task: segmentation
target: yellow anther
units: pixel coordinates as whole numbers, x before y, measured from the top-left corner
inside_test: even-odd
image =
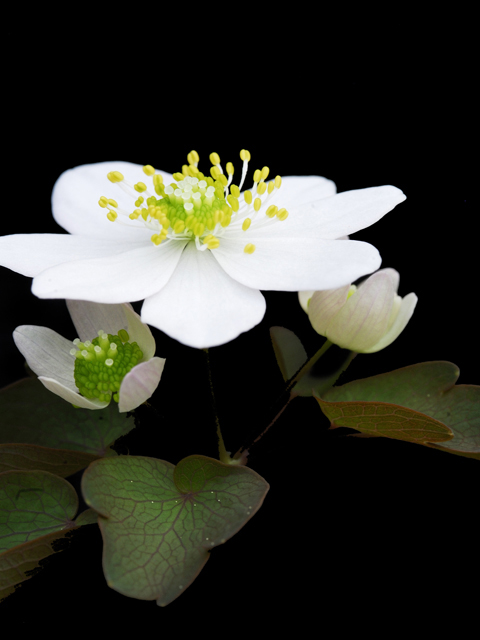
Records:
[[[254,203],[254,209],[257,213],[260,209],[262,204],[262,202],[260,198],[255,198]]]
[[[228,227],[230,225],[231,219],[231,214],[226,214],[221,222],[221,226],[224,228]]]
[[[124,180],[124,176],[118,171],[112,171],[107,174],[107,178],[113,183],[117,183],[122,181]]]
[[[112,207],[116,208],[118,207],[118,203],[114,200],[112,199],[108,199],[108,205],[110,205]]]
[[[238,200],[234,195],[230,194],[227,196],[227,200],[231,206],[234,212],[237,212],[239,209],[239,204]]]
[[[251,220],[250,218],[246,218],[243,223],[242,226],[242,230],[245,231],[249,228],[251,224]]]
[[[135,202],[135,206],[140,207],[142,203],[143,205],[144,199],[141,195]]]
[[[190,165],[191,164],[198,163],[199,161],[199,157],[198,153],[194,150],[193,150],[188,154],[187,159]]]
[[[129,218],[133,220],[139,219],[137,218],[142,214],[142,209],[137,209],[129,215]]]
[[[99,200],[98,203],[100,207],[105,208],[106,208],[107,204],[108,204],[108,200],[106,197],[102,196]]]
[[[218,248],[219,244],[220,246],[220,241],[217,237],[213,236],[212,237],[207,244],[207,245],[210,250],[213,249]]]
[[[270,181],[267,188],[268,194],[271,194],[273,191],[275,187],[275,185],[274,181]]]
[[[164,237],[161,236],[163,235],[155,234],[151,236],[151,241],[157,246],[163,241]]]
[[[213,217],[213,221],[215,225],[222,222],[225,216],[224,212],[221,210],[216,210],[214,213]]]
[[[230,162],[228,162],[226,166],[226,170],[229,176],[234,174],[234,168],[232,163]]]
[[[200,173],[197,167],[191,164],[190,164],[188,168],[191,176],[194,177],[198,177],[199,172]]]
[[[261,177],[261,171],[257,169],[254,173],[253,179],[254,181],[254,183],[258,183],[260,181]]]
[[[143,182],[138,182],[138,183],[134,185],[134,189],[138,192],[141,193],[145,191],[146,191],[147,187],[146,186]]]
[[[185,176],[184,177],[183,173],[177,172],[173,174],[174,181],[175,179],[178,183],[178,181],[182,181],[183,180]],[[178,185],[174,185],[175,188]]]
[[[274,180],[275,186],[278,190],[279,189],[282,183],[282,178],[278,175],[277,175]]]
[[[267,186],[265,182],[260,182],[258,185],[257,189],[257,193],[260,195],[262,195],[265,193]]]
[[[153,177],[153,182],[154,186],[157,186],[157,184],[163,184],[163,177],[159,174],[155,174]]]
[[[207,183],[207,186],[214,186],[214,181],[212,177],[208,176],[204,178]]]
[[[217,177],[221,174],[219,170],[216,166],[212,166],[210,169],[210,173],[211,175],[215,180],[219,178]]]
[[[262,177],[262,180],[266,180],[268,176],[270,171],[269,167],[265,166],[262,169],[261,173]]]
[[[115,221],[117,217],[117,213],[113,211],[109,211],[108,215],[107,213],[107,217],[110,221],[114,222]]]
[[[193,231],[196,236],[201,236],[203,233],[205,229],[205,224],[201,222],[197,222],[194,226]]]
[[[283,208],[279,210],[277,214],[276,214],[278,219],[282,221],[286,219],[288,216],[289,215],[287,210],[284,208]]]
[[[246,160],[247,162],[251,160],[251,155],[249,151],[244,149],[243,148],[240,152],[240,158],[244,161]]]
[[[148,176],[152,176],[155,174],[155,170],[153,166],[149,165],[145,165],[144,167],[143,165],[143,172]]]
[[[253,254],[253,253],[255,250],[255,245],[251,243],[247,243],[249,244],[245,245],[244,252],[248,254]]]
[[[183,232],[185,228],[185,224],[184,221],[180,220],[177,220],[173,227],[174,232],[179,234]]]
[[[267,217],[272,218],[276,215],[278,211],[278,207],[275,205],[270,205],[265,212]]]
[[[249,206],[252,202],[252,195],[251,191],[248,190],[244,192],[244,199],[245,201]]]
[[[223,174],[221,174],[219,173],[216,179],[223,186],[221,187],[226,187],[228,182],[228,181],[227,177]]]
[[[183,166],[182,164],[182,174],[184,177],[189,176],[191,176],[189,165],[184,164]]]
[[[155,205],[156,203],[156,198],[154,196],[150,196],[152,197],[147,198],[146,202],[148,206],[149,205]]]
[[[240,196],[240,190],[237,185],[232,184],[230,187],[230,192],[237,198],[241,197]]]
[[[216,165],[220,164],[220,158],[218,154],[214,152],[210,154],[209,158],[212,165]]]
[[[215,188],[215,197],[218,199],[224,199],[224,195],[223,188],[220,186]]]

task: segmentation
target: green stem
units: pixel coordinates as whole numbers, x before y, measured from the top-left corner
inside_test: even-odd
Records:
[[[273,419],[268,425],[255,439],[248,447],[241,447],[232,458],[235,464],[246,465],[249,452],[252,446],[262,438],[283,412],[291,401],[298,395],[292,390],[296,384],[312,367],[325,353],[333,344],[327,339],[319,350],[295,373],[293,377],[288,380],[284,389],[274,406],[277,408],[280,404],[280,408]]]
[[[208,375],[209,386],[211,395],[212,407],[215,418],[216,428],[218,441],[219,455],[219,460],[226,464],[231,464],[231,459],[225,447],[223,437],[222,435],[216,406],[214,389],[213,384],[211,372],[210,359],[208,347],[201,350],[206,354],[206,359]]]

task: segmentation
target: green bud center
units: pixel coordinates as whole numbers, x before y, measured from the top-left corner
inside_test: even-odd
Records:
[[[103,330],[99,330],[98,337],[90,341],[82,342],[78,339],[74,340],[74,344],[77,349],[73,349],[69,352],[75,356],[74,379],[81,395],[90,399],[98,399],[102,401],[110,401],[113,394],[113,399],[118,403],[120,386],[126,374],[141,361],[143,354],[136,342],[130,343],[128,333],[124,330],[119,330],[118,335],[106,334]]]

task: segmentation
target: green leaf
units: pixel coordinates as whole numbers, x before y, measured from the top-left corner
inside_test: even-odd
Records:
[[[0,554],[0,602],[13,592],[24,581],[32,577],[33,574],[40,569],[40,561],[57,552],[63,550],[64,546],[59,546],[58,542],[63,538],[71,535],[72,529],[66,529],[66,530],[53,532],[42,536],[8,550]]]
[[[12,470],[41,470],[48,471],[56,475],[64,478],[86,467],[100,456],[78,451],[71,451],[63,449],[53,449],[36,445],[22,444],[0,444],[0,473]]]
[[[117,405],[112,402],[110,406],[101,410],[76,409],[66,401],[47,390],[37,379],[26,378],[0,390],[0,414],[2,418],[0,426],[0,444],[12,444],[37,445],[30,449],[17,450],[0,448],[0,469],[13,468],[28,469],[35,465],[37,469],[49,470],[60,475],[65,476],[88,465],[91,460],[111,453],[108,449],[111,444],[134,428],[134,416],[119,413]],[[89,455],[79,455],[78,451]]]
[[[270,327],[270,336],[279,368],[285,381],[290,380],[304,364],[308,360],[308,356],[299,338],[291,331],[283,327],[277,326]]]
[[[13,592],[18,584],[31,577],[31,573],[42,559],[61,549],[53,543],[62,538],[76,526],[73,519],[78,508],[78,497],[73,487],[64,479],[45,471],[15,471],[0,473],[0,601]],[[87,515],[80,524],[90,522],[93,517]]]
[[[45,471],[16,471],[0,473],[0,552],[49,533],[73,527],[73,519],[78,508],[78,497],[73,487],[65,480]]]
[[[226,465],[216,460],[202,456],[190,456],[180,461],[176,467],[168,462],[146,457],[124,456],[115,458],[106,458],[93,462],[83,475],[82,489],[86,503],[99,513],[98,520],[104,540],[103,566],[107,582],[110,587],[127,596],[147,600],[156,599],[158,605],[165,606],[179,596],[194,580],[208,559],[210,549],[223,543],[237,532],[260,507],[269,487],[263,478],[247,467]]]
[[[283,327],[278,326],[270,327],[270,334],[277,362],[285,382],[291,379],[303,366],[309,358],[299,338],[291,331]],[[295,395],[306,397],[312,397],[312,389],[320,394],[325,385],[330,386],[338,377],[339,373],[345,369],[348,365],[342,364],[339,371],[331,372],[327,376],[315,374],[312,369],[302,376],[293,388]]]
[[[449,362],[439,361],[416,364],[391,372],[352,382],[342,386],[333,388],[325,393],[323,401],[317,398],[323,410],[327,410],[336,425],[351,426],[361,431],[409,440],[438,449],[465,456],[480,459],[480,387],[472,385],[454,385],[459,375],[459,367]],[[378,430],[372,428],[377,418],[371,415],[377,405],[396,406],[397,411],[391,431],[382,432],[382,424],[387,423],[381,415]],[[401,411],[410,413],[411,419],[423,420],[423,426],[417,434],[407,431],[414,424],[405,422],[406,430],[402,432],[402,416]],[[444,438],[439,430],[440,424],[443,428]],[[370,416],[363,417],[368,410]],[[360,419],[356,420],[355,411]]]

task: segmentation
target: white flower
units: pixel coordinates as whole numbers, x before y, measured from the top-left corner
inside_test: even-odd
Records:
[[[28,234],[0,237],[0,264],[25,275],[34,277],[32,292],[40,298],[65,298],[107,303],[118,303],[145,299],[141,314],[142,320],[160,329],[184,344],[200,348],[224,344],[259,323],[265,314],[265,301],[259,290],[293,291],[337,288],[377,269],[381,262],[378,250],[365,242],[336,240],[372,224],[406,198],[401,191],[389,185],[335,194],[335,183],[318,176],[292,176],[267,182],[268,168],[255,171],[253,189],[241,193],[250,154],[242,149],[243,170],[238,186],[232,184],[233,166],[227,163],[227,175],[223,175],[217,154],[211,154],[213,178],[198,173],[198,154],[191,152],[181,174],[154,173],[154,168],[122,162],[108,162],[79,166],[62,174],[55,185],[52,197],[53,214],[57,222],[71,234]],[[146,175],[153,178],[154,186],[149,192],[144,182]]]
[[[73,343],[47,327],[25,325],[17,327],[13,335],[16,345],[24,356],[28,365],[37,375],[46,388],[79,408],[100,409],[109,405],[112,395],[118,394],[119,412],[131,411],[150,398],[158,385],[163,371],[165,360],[155,356],[155,342],[150,330],[128,304],[99,304],[90,302],[66,300],[71,317],[79,336]],[[83,376],[82,384],[87,382],[96,389],[88,392],[90,398],[80,395],[77,385],[77,375]],[[76,363],[86,366],[91,360],[93,365],[92,371],[76,369]],[[108,386],[98,392],[99,382]],[[107,391],[110,380],[114,380],[114,386]],[[124,375],[126,364],[133,367]],[[140,352],[136,351],[131,343],[136,343]],[[113,335],[114,341],[109,341]]]
[[[335,290],[323,291],[305,291],[299,293],[300,304],[307,313],[315,331],[340,347],[360,353],[371,353],[376,352],[390,345],[404,329],[413,314],[418,298],[413,292],[402,298],[397,293],[399,282],[399,275],[397,271],[388,268],[380,270],[368,278],[357,287],[348,285]]]

